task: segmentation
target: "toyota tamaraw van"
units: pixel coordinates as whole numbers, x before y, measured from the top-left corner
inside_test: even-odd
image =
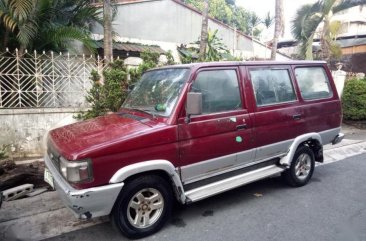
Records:
[[[118,112],[93,119],[69,125],[50,131],[47,142],[45,180],[57,190],[64,203],[80,218],[91,218],[108,215],[117,228],[127,237],[140,238],[158,231],[170,216],[173,202],[188,204],[261,179],[280,174],[289,185],[299,187],[308,183],[313,174],[316,162],[323,162],[323,145],[339,143],[343,138],[341,127],[341,104],[330,72],[325,62],[290,61],[286,62],[235,62],[201,63],[163,67],[147,71],[133,89]]]

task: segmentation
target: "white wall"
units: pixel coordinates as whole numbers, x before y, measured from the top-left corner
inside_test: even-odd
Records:
[[[71,122],[72,116],[80,110],[73,108],[38,108],[36,109],[0,109],[0,147],[4,145],[10,145],[8,149],[13,157],[40,157],[44,152],[44,138],[47,133],[47,131],[63,122],[62,124],[67,124]]]
[[[113,27],[122,40],[128,40],[132,42],[141,43],[151,42],[149,44],[157,44],[165,50],[172,50],[176,51],[176,47],[181,44],[188,44],[198,40],[201,32],[202,16],[196,12],[171,0],[154,0],[142,2],[117,5],[118,13],[113,23]],[[242,35],[228,27],[209,19],[209,27],[212,31],[218,29],[218,36],[223,39],[223,42],[233,54],[247,58],[255,56],[262,58],[266,57],[265,56],[264,46],[253,46],[251,39]],[[103,32],[100,26],[93,30],[94,33],[102,35]]]

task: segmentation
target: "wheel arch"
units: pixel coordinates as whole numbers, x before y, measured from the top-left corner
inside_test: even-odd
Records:
[[[321,162],[323,161],[322,146],[322,139],[319,133],[309,133],[301,135],[295,138],[288,150],[287,155],[281,158],[280,163],[282,165],[289,167],[293,158],[298,147],[302,145],[308,145],[310,149],[314,152],[315,160]]]
[[[186,198],[184,194],[183,187],[182,183],[174,165],[170,162],[166,160],[149,160],[151,161],[146,161],[133,164],[126,166],[118,170],[112,177],[108,183],[116,183],[125,182],[132,178],[146,174],[154,174],[159,175],[166,179],[171,183],[173,191],[178,201],[185,204]]]

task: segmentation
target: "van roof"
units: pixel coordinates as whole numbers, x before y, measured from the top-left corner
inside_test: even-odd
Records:
[[[319,61],[297,60],[291,60],[289,61],[232,61],[210,62],[204,62],[198,63],[182,64],[174,65],[161,67],[156,69],[173,68],[191,68],[210,67],[215,67],[236,66],[242,66],[263,65],[317,65],[322,64],[320,65],[326,64],[326,61]]]

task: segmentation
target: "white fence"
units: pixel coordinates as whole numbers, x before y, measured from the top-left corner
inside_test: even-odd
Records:
[[[21,55],[16,49],[15,53],[7,52],[0,53],[0,108],[4,109],[27,108],[45,108],[86,107],[85,97],[87,90],[91,87],[90,74],[92,70],[102,71],[104,67],[102,58],[91,56],[73,56],[69,54],[56,54],[52,52],[48,54],[35,52],[31,53],[26,52]]]

